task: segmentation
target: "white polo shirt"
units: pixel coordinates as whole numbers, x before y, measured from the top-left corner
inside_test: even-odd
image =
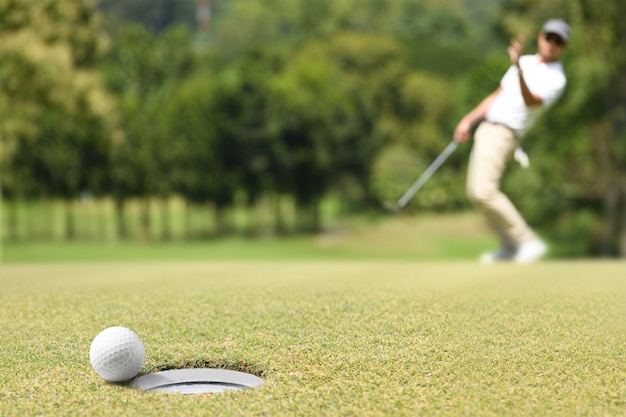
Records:
[[[526,106],[521,91],[517,67],[511,66],[502,78],[500,85],[502,89],[500,93],[493,101],[486,115],[486,121],[505,125],[516,131],[518,138],[522,136],[535,122],[542,112],[557,101],[564,91],[566,84],[566,79],[561,62],[542,63],[538,55],[525,55],[520,57],[519,64],[522,70],[524,79],[531,92],[541,97],[543,105],[530,107]]]

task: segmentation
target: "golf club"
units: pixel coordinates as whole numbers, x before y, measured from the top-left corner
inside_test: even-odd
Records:
[[[400,198],[395,205],[390,203],[385,203],[384,206],[389,210],[395,212],[399,212],[410,200],[417,192],[443,163],[458,146],[460,144],[456,141],[452,140],[443,151],[411,186]]]

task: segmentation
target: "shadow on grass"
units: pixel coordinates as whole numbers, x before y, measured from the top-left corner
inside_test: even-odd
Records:
[[[138,376],[164,371],[182,369],[220,369],[243,372],[254,375],[258,377],[263,377],[267,375],[268,371],[260,364],[249,362],[243,359],[230,360],[222,358],[214,358],[210,359],[198,358],[199,359],[183,360],[175,362],[171,362],[152,364],[146,364],[143,370]]]

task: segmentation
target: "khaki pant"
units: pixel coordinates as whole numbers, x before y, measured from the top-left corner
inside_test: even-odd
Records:
[[[473,147],[470,156],[467,178],[467,195],[477,209],[481,211],[490,226],[498,236],[504,248],[515,249],[519,244],[538,238],[529,227],[509,198],[500,191],[500,183],[507,163],[511,158],[517,146],[517,140],[514,132],[504,126],[483,121],[475,132]]]

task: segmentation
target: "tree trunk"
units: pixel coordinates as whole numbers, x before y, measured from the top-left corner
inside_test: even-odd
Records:
[[[191,214],[191,203],[185,200],[183,204],[184,220],[184,236],[186,240],[190,240],[193,237],[191,227],[192,227]]]
[[[115,198],[115,217],[117,234],[117,238],[121,240],[126,240],[128,237],[128,233],[125,221],[124,208],[124,200],[121,198]]]
[[[286,233],[286,229],[285,224],[281,208],[281,201],[280,194],[276,193],[272,199],[274,211],[274,231],[276,235],[280,236]]]
[[[215,203],[214,208],[214,219],[215,225],[214,232],[216,236],[223,236],[226,232],[227,227],[226,226],[225,216],[223,207]]]
[[[31,240],[36,238],[35,226],[32,220],[33,208],[34,204],[32,199],[26,198],[23,202],[23,228],[24,232],[23,235],[25,240]]]
[[[297,204],[298,220],[298,228],[300,232],[311,234],[320,232],[322,228],[321,225],[321,218],[320,203],[316,198],[315,200],[305,204]]]
[[[13,198],[11,206],[12,207],[8,214],[8,229],[6,237],[8,241],[17,241],[19,238],[19,214],[18,216],[20,206],[18,198]]]
[[[170,213],[171,215],[170,209],[169,202],[167,198],[163,197],[161,200],[162,214],[161,218],[162,224],[162,240],[168,241],[172,239],[172,235],[170,217]]]
[[[2,178],[0,174],[0,265],[2,262],[3,257],[3,253],[2,249],[3,247],[4,229],[4,222],[3,209],[2,188],[1,186],[2,182]]]
[[[611,256],[613,253],[613,249],[615,233],[618,229],[618,214],[619,196],[620,192],[619,188],[611,184],[608,188],[605,199],[606,220],[604,236],[601,246],[601,255],[607,257]]]
[[[622,225],[620,235],[619,244],[619,248],[620,254],[622,258],[626,258],[626,186],[622,186]]]
[[[107,222],[107,216],[106,216],[108,205],[105,200],[100,199],[96,203],[97,211],[96,215],[97,229],[97,240],[102,241],[106,241],[107,233],[106,234],[107,226],[106,228]]]
[[[45,240],[54,240],[55,232],[55,201],[52,199],[44,199],[42,203],[44,210],[42,217],[44,221],[42,236]],[[76,239],[76,235],[75,224],[74,226],[74,235],[72,238]],[[69,203],[71,205],[71,199]]]
[[[67,199],[65,202],[65,241],[73,241],[76,237],[76,231],[74,207],[74,201],[71,199]]]
[[[150,206],[150,199],[146,199],[142,201],[141,205],[140,224],[140,229],[141,239],[145,241],[149,241],[151,236],[151,229]]]
[[[312,212],[312,230],[314,233],[318,233],[322,231],[321,212],[320,205],[321,204],[317,201],[313,203],[311,208]]]

